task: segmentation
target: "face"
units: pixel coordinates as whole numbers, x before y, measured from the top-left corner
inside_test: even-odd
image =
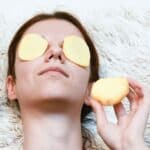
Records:
[[[68,21],[61,19],[50,19],[48,20],[40,21],[34,24],[27,29],[24,35],[32,33],[38,34],[45,38],[48,42],[48,46],[44,53],[40,56],[36,58],[31,61],[26,61],[20,60],[18,55],[18,51],[16,52],[15,71],[16,75],[16,79],[14,87],[15,91],[15,95],[19,102],[20,107],[28,106],[35,106],[36,104],[40,104],[51,101],[56,102],[60,102],[67,103],[73,105],[82,106],[87,93],[88,87],[88,83],[90,74],[90,70],[89,66],[85,67],[80,66],[74,63],[67,58],[65,56],[63,52],[62,47],[63,41],[66,36],[73,35],[83,38],[83,37],[79,29]],[[32,54],[32,49],[31,52]]]

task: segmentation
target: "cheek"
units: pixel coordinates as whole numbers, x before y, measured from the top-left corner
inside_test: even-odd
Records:
[[[78,72],[76,72],[76,76],[74,78],[73,83],[75,87],[73,88],[74,90],[74,95],[80,104],[81,105],[82,105],[84,101],[86,94],[85,96],[87,88],[89,81],[89,75],[88,71],[82,70],[81,72],[81,70]]]
[[[29,80],[30,79],[30,75],[32,74],[30,74],[32,71],[33,70],[31,66],[33,66],[27,63],[24,64],[17,64],[15,67],[16,79],[19,80],[23,81],[24,80]]]
[[[73,73],[71,74],[73,74],[72,81],[75,87],[74,89],[78,90],[80,93],[85,93],[89,80],[89,75],[90,73],[89,68],[87,68],[75,67],[77,68],[73,67],[76,69],[73,69]]]
[[[27,64],[18,64],[15,66],[16,80],[16,88],[18,96],[19,97],[21,96],[19,95],[24,95],[26,90],[27,93],[28,92],[27,90],[31,88],[33,84],[33,82],[32,77],[33,79],[31,72],[33,72],[33,69],[30,64],[26,63]]]

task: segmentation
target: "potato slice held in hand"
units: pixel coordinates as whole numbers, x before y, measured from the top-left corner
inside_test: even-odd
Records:
[[[93,84],[91,92],[91,96],[96,100],[101,102],[104,105],[114,105],[120,102],[129,92],[129,87],[128,80],[126,78],[120,77],[115,77],[111,78],[103,78],[98,80]]]

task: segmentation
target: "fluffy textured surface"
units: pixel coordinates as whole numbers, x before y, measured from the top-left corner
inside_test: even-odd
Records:
[[[58,10],[65,10],[70,12],[74,14],[78,17],[87,29],[90,35],[94,41],[96,46],[99,53],[101,65],[100,77],[123,76],[129,76],[141,82],[147,86],[150,86],[150,66],[149,68],[150,60],[150,9],[146,8],[146,9],[139,8],[128,5],[114,5],[111,7],[106,7],[107,5],[105,3],[105,7],[102,7],[103,3],[99,0],[95,0],[94,4],[88,1],[79,2],[77,1],[73,1],[69,3],[65,0],[60,2],[56,1],[53,3],[47,0],[41,3],[33,0],[29,0],[23,1],[18,0],[10,1],[7,0],[0,4],[0,73],[0,141],[0,150],[11,150],[9,149],[19,150],[23,141],[22,132],[22,128],[20,116],[18,112],[15,108],[9,107],[7,103],[7,99],[5,87],[5,82],[7,67],[7,50],[10,42],[13,36],[22,23],[28,19],[35,14],[42,12],[52,12]],[[85,124],[86,128],[90,129],[94,133],[99,145],[96,149],[108,149],[103,142],[96,132],[96,126],[94,122]],[[144,135],[146,144],[150,146],[150,118]],[[106,106],[106,110],[109,120],[116,123],[116,119],[113,112],[112,108]],[[87,150],[93,149],[87,143]],[[125,104],[128,110],[128,104],[125,100]],[[91,114],[90,118],[94,118],[93,114]]]

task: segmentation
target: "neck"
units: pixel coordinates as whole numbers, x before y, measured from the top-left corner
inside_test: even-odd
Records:
[[[61,113],[56,111],[50,112],[41,111],[33,109],[31,110],[27,109],[23,114],[23,110],[22,113],[23,127],[24,135],[24,139],[23,150],[50,150],[54,149],[59,150],[81,150],[82,148],[82,139],[81,130],[80,115],[80,111],[72,112],[74,111],[69,109],[67,110],[66,108],[64,114],[62,111]]]

